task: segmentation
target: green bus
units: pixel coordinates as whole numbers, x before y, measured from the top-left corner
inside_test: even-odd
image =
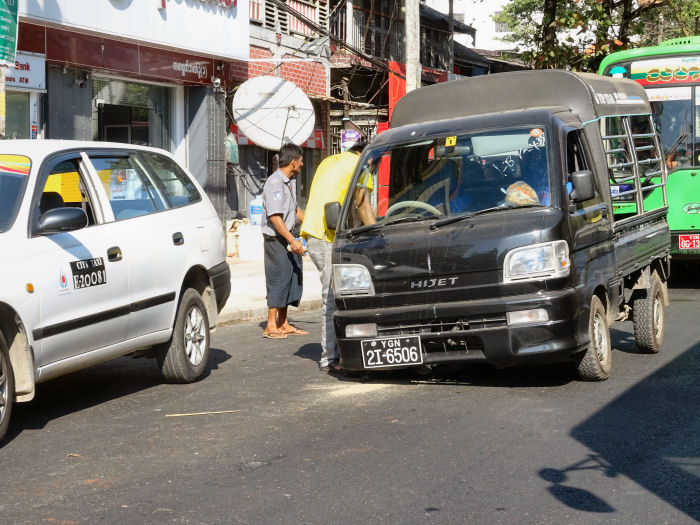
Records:
[[[657,46],[633,49],[613,53],[602,61],[599,71],[601,75],[633,79],[645,88],[652,107],[656,129],[660,137],[668,173],[667,191],[668,205],[668,221],[672,236],[672,253],[675,259],[700,260],[700,35],[664,41]],[[621,196],[614,204],[614,212],[624,214],[636,205]],[[650,192],[645,199],[654,200],[660,198],[655,192]],[[627,188],[620,186],[619,191],[623,194]]]

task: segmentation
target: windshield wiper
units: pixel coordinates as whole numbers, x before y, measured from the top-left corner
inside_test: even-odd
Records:
[[[543,207],[539,204],[529,204],[527,205],[510,205],[496,206],[472,212],[466,212],[444,218],[435,222],[430,225],[430,229],[434,230],[446,225],[451,224],[466,219],[479,215],[501,210],[516,209],[534,207]]]
[[[412,215],[399,217],[395,219],[387,221],[386,220],[369,225],[357,227],[348,233],[352,237],[380,229],[386,226],[401,223],[421,221],[427,219],[428,217]]]

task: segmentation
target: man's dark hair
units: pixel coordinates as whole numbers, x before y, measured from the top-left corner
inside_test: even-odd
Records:
[[[285,143],[281,148],[279,152],[279,168],[285,167],[289,165],[292,161],[299,158],[303,156],[303,151],[301,147],[293,143]]]
[[[367,145],[368,143],[365,141],[358,141],[353,144],[349,149],[348,147],[348,151],[352,152],[361,153]]]

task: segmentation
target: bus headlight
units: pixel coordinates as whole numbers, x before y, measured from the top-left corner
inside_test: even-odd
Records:
[[[372,281],[369,272],[365,266],[357,264],[333,264],[333,285],[335,295],[339,297],[345,296],[366,295],[374,295],[374,290]]]
[[[569,249],[566,241],[554,241],[550,242],[517,248],[507,253],[504,263],[504,282],[514,282],[564,277],[568,275],[570,271]]]

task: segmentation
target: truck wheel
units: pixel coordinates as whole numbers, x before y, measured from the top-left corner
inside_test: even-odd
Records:
[[[210,351],[210,339],[208,315],[201,296],[196,290],[189,288],[183,294],[178,308],[173,332],[169,343],[159,346],[156,350],[159,365],[163,376],[166,381],[173,383],[188,383],[198,380],[204,374],[207,364]]]
[[[14,379],[12,367],[9,358],[9,354],[7,344],[1,332],[0,334],[0,442],[2,442],[8,428],[10,419],[14,396]]]
[[[649,289],[646,292],[646,296],[635,299],[633,303],[633,320],[635,340],[639,350],[643,353],[658,353],[662,344],[664,332],[665,323],[664,300],[662,288],[662,284],[656,272],[651,276]]]
[[[587,381],[602,381],[608,379],[612,366],[612,352],[609,329],[606,317],[606,313],[602,303],[597,296],[593,296],[591,303],[589,323],[588,329],[590,341],[589,346],[578,364],[577,371],[580,379]]]

